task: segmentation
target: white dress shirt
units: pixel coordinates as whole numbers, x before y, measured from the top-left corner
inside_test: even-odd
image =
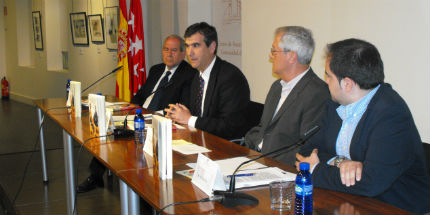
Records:
[[[153,89],[152,92],[152,94],[147,98],[142,106],[143,108],[147,109],[152,100],[155,93],[154,93],[157,89],[159,84],[164,77],[168,70],[169,71],[172,73],[168,76],[168,80],[169,82],[171,78],[175,72],[178,67],[178,65],[169,70],[166,65],[163,73],[160,77]]]
[[[201,117],[203,115],[204,108],[205,94],[206,96],[207,87],[209,83],[209,81],[210,75],[216,59],[216,55],[209,65],[202,73],[202,71],[198,71],[200,72],[200,75],[203,79],[205,83],[204,84],[204,90],[202,98],[201,107]],[[188,126],[195,127],[195,124],[198,117],[200,117],[200,116],[191,116],[189,120],[188,121]]]

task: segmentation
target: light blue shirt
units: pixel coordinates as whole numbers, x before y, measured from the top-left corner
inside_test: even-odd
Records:
[[[340,130],[338,136],[336,143],[336,151],[337,155],[341,156],[345,156],[346,158],[351,159],[350,154],[350,146],[353,135],[358,124],[363,115],[367,108],[369,103],[379,88],[381,86],[379,85],[376,87],[365,96],[359,100],[353,103],[346,106],[340,105],[336,110],[339,116],[343,120],[342,125]],[[332,159],[328,161],[331,162]]]

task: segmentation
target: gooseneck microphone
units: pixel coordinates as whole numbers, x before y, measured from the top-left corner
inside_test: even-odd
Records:
[[[83,90],[81,91],[81,95],[82,94],[87,90],[97,83],[102,80],[106,77],[114,73],[123,68],[123,66],[120,66],[116,68],[112,71],[100,78],[89,86]]]
[[[305,132],[303,137],[302,137],[295,143],[261,155],[253,159],[251,159],[242,163],[236,168],[231,177],[228,191],[221,191],[217,190],[213,192],[215,196],[221,196],[221,200],[219,200],[220,203],[229,208],[238,206],[243,205],[256,205],[260,202],[256,198],[250,195],[245,193],[235,192],[235,174],[243,165],[268,156],[277,153],[281,152],[290,148],[298,145],[302,145],[319,130],[319,126],[317,125],[312,128],[306,132]]]

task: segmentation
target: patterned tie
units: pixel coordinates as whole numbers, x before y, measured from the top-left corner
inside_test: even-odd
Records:
[[[169,79],[168,80],[169,76],[172,73],[169,71],[168,70],[160,82],[158,86],[156,91],[157,91],[153,97],[148,107],[148,109],[152,111],[156,111],[162,108],[164,107],[159,107],[160,102],[163,94],[164,89],[162,88],[168,83]]]
[[[196,116],[200,116],[201,114],[202,99],[203,97],[204,87],[205,83],[204,79],[200,76],[199,75],[200,86],[199,93],[198,93],[196,98],[195,103]]]

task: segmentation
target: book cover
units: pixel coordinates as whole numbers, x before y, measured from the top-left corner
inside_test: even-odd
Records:
[[[105,97],[100,95],[93,94],[89,94],[88,99],[89,111],[90,133],[93,136],[104,136],[106,135],[107,127],[106,123],[105,104]]]
[[[159,176],[162,180],[167,179],[171,179],[173,175],[172,149],[172,121],[164,117],[156,115],[153,115],[152,121],[153,127],[153,153],[154,165],[158,166]]]
[[[82,113],[81,104],[81,83],[76,81],[71,81],[70,84],[70,88],[68,98],[66,104],[66,106],[70,107],[69,112],[76,117],[81,117],[81,111]]]

